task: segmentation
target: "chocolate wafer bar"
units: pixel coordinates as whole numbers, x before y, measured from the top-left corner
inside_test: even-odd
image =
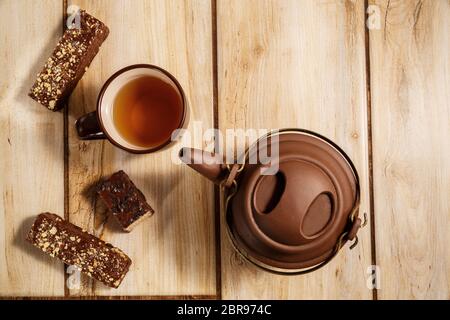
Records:
[[[74,265],[79,268],[82,272],[108,286],[117,288],[120,284],[128,271],[132,261],[124,252],[108,243],[107,243],[88,233],[84,230],[52,213],[41,213],[37,217],[32,227],[27,236],[27,240],[37,247],[51,256],[56,257],[69,265]]]
[[[139,222],[151,216],[154,212],[150,205],[148,204],[144,195],[134,184],[125,172],[121,170],[115,173],[108,179],[101,183],[98,189],[98,194],[103,201],[110,212],[117,220],[123,229],[128,232]]]
[[[29,93],[29,96],[49,109],[53,111],[60,110],[63,106],[65,101],[69,96],[85,72],[99,50],[100,46],[109,34],[109,30],[106,25],[83,10],[80,10],[80,25],[66,30],[56,46],[51,56],[47,61],[43,69],[37,76],[37,78]]]

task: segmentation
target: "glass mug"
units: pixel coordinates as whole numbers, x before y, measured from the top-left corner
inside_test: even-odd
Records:
[[[157,66],[146,64],[138,64],[128,66],[114,73],[104,84],[98,96],[96,110],[79,118],[75,124],[78,135],[82,140],[107,139],[114,145],[126,151],[133,153],[149,153],[169,147],[177,141],[182,130],[176,129],[186,129],[189,117],[189,109],[184,91],[178,81],[167,71]]]

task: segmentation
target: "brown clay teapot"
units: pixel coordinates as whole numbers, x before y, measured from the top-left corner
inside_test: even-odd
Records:
[[[356,240],[351,249],[357,242],[356,232],[362,225],[358,216],[360,187],[357,172],[349,157],[336,145],[326,138],[310,131],[298,129],[282,129],[262,137],[254,144],[248,148],[239,164],[223,164],[222,158],[218,155],[191,148],[180,149],[180,158],[188,165],[214,182],[223,185],[226,199],[225,208],[228,233],[236,250],[245,258],[263,269],[280,274],[299,274],[316,270],[332,259],[347,240]],[[271,164],[259,162],[262,138],[269,150],[274,150],[274,140],[277,144],[278,156]],[[273,165],[278,169],[274,174],[264,174],[264,170]],[[253,162],[249,159],[258,159]]]

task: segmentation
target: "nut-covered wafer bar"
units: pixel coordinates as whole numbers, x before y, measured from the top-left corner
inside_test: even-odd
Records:
[[[37,76],[37,78],[29,93],[29,96],[49,109],[55,111],[62,108],[66,99],[71,93],[85,72],[97,53],[100,46],[109,34],[109,30],[106,25],[83,10],[80,10],[80,24],[78,29],[75,25],[72,29],[67,29],[58,43],[51,56],[47,61],[43,69]]]
[[[130,231],[139,222],[151,216],[154,212],[150,205],[148,204],[144,195],[134,184],[125,172],[121,170],[115,173],[108,179],[101,183],[97,191],[100,197],[103,201],[108,209],[117,220],[125,231]]]
[[[108,243],[107,243],[88,233],[77,226],[67,221],[52,213],[43,213],[38,215],[30,231],[27,236],[27,240],[37,247],[51,256],[58,258],[68,265],[75,265],[84,273],[93,278],[102,282],[106,285],[112,287],[117,288],[120,284],[128,271],[132,261],[124,252]]]

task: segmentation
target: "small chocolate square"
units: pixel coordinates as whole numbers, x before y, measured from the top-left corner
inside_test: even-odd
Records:
[[[110,178],[101,183],[97,192],[100,197],[103,201],[108,209],[117,220],[123,229],[129,232],[139,222],[151,216],[154,212],[150,205],[148,204],[144,195],[134,184],[124,171],[120,170],[112,175]]]

